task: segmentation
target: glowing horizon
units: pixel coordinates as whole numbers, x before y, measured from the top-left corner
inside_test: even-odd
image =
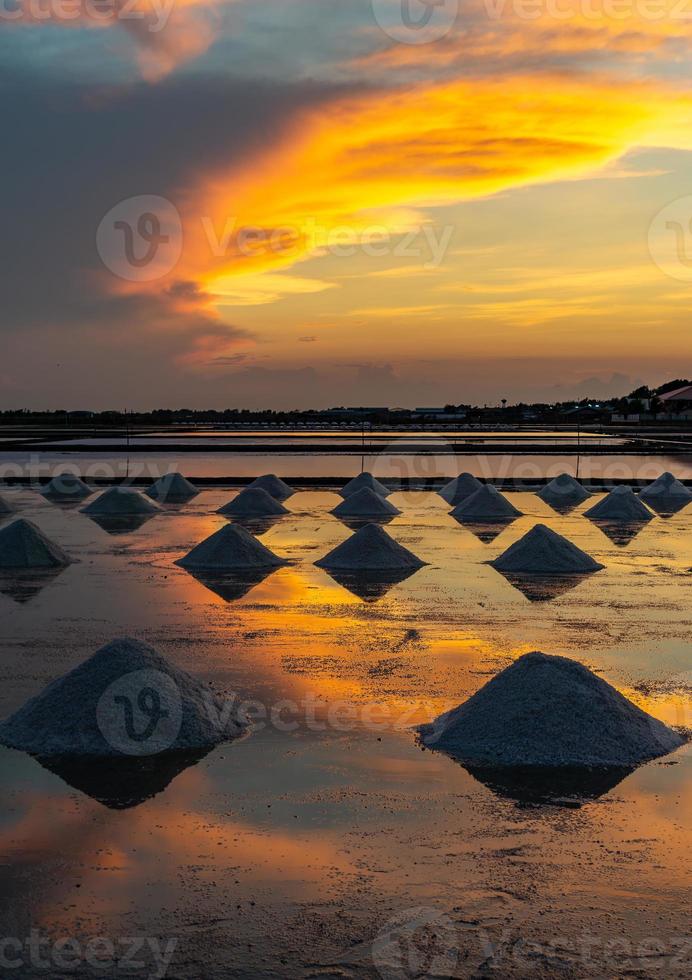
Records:
[[[111,407],[117,397],[142,408],[181,402],[194,407],[318,407],[347,402],[404,404],[494,400],[498,393],[527,400],[581,394],[592,379],[595,396],[677,376],[689,352],[686,310],[692,291],[692,205],[686,192],[692,146],[692,99],[684,70],[689,41],[677,4],[633,0],[626,10],[584,0],[533,4],[484,0],[454,13],[453,0],[434,8],[426,44],[405,38],[394,0],[352,5],[293,0],[258,10],[245,1],[188,0],[167,5],[140,0],[144,20],[130,20],[116,3],[110,20],[95,24],[85,3],[76,18],[62,19],[60,4],[25,0],[24,17],[4,24],[8,87],[16,96],[5,129],[19,133],[9,159],[10,296],[4,319],[7,355],[2,374],[5,406],[60,407],[71,397],[77,407]],[[150,233],[156,258],[128,269],[122,251],[129,224],[135,257],[146,252]],[[136,201],[140,203],[157,224],[137,225]],[[39,146],[22,130],[39,132]],[[61,354],[78,347],[78,360]]]

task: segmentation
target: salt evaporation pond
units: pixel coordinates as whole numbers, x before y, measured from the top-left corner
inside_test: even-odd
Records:
[[[155,794],[125,811],[104,806],[72,772],[55,773],[21,752],[0,749],[3,908],[12,910],[11,935],[27,935],[32,927],[54,937],[149,936],[174,947],[168,976],[190,980],[262,977],[380,977],[387,935],[429,909],[435,934],[454,939],[459,977],[478,973],[493,944],[495,975],[524,977],[527,944],[549,958],[549,975],[597,977],[616,975],[681,976],[689,971],[687,896],[689,844],[685,824],[692,805],[689,747],[644,765],[614,785],[603,782],[582,805],[519,804],[510,787],[477,778],[445,754],[421,750],[410,729],[463,702],[521,654],[537,649],[577,659],[667,725],[692,725],[689,618],[692,595],[692,513],[650,521],[626,547],[617,546],[578,509],[562,516],[531,493],[507,494],[522,515],[487,545],[449,515],[449,505],[436,493],[394,493],[389,499],[401,512],[387,526],[387,533],[430,564],[373,602],[364,602],[312,563],[348,537],[342,522],[329,513],[342,499],[334,492],[297,492],[286,515],[261,538],[273,552],[292,561],[229,600],[173,563],[228,522],[214,512],[229,499],[228,489],[204,491],[182,508],[158,512],[140,529],[113,539],[79,511],[56,507],[32,491],[2,491],[14,508],[77,559],[23,605],[0,591],[4,642],[0,673],[0,717],[6,718],[36,693],[118,635],[137,636],[219,693],[228,692],[276,710],[273,725],[258,719],[252,736],[217,750],[159,782]],[[532,603],[487,563],[542,522],[606,566],[551,602]],[[569,939],[588,937],[588,959]]]

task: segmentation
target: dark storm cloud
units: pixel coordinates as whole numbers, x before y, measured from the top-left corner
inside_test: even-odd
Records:
[[[28,327],[55,327],[87,323],[95,330],[146,315],[164,317],[169,307],[181,308],[180,300],[194,299],[195,284],[184,283],[156,299],[141,300],[103,295],[99,274],[103,271],[95,247],[96,230],[103,215],[121,200],[145,194],[175,198],[187,185],[192,174],[242,164],[284,134],[298,114],[330,97],[330,89],[307,83],[294,85],[262,83],[220,78],[168,79],[155,86],[138,83],[119,89],[90,87],[0,72],[3,95],[0,116],[3,138],[1,183],[3,303],[0,312],[0,334]]]

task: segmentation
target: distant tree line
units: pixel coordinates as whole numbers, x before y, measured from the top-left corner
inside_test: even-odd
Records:
[[[0,411],[1,424],[72,425],[82,424],[97,427],[157,427],[207,425],[235,426],[252,424],[276,426],[302,424],[328,424],[336,421],[369,425],[405,424],[420,421],[445,423],[445,415],[451,416],[447,424],[457,423],[461,417],[470,424],[486,422],[531,423],[569,421],[569,416],[608,420],[612,414],[634,415],[646,413],[656,418],[666,407],[659,397],[666,393],[692,384],[689,379],[676,379],[654,388],[640,386],[627,396],[603,400],[590,398],[553,403],[524,403],[508,404],[508,399],[501,398],[496,406],[476,406],[466,403],[447,403],[443,409],[432,410],[429,416],[421,410],[397,408],[349,408],[341,406],[320,410],[295,410],[287,411],[228,408],[223,410],[178,408],[147,411],[87,411],[11,409]]]

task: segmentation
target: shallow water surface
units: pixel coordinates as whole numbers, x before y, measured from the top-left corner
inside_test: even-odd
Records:
[[[43,967],[25,947],[10,976],[156,976],[168,951],[167,976],[175,978],[325,977],[690,976],[688,877],[691,754],[686,748],[599,788],[592,801],[564,806],[518,802],[510,788],[477,778],[446,756],[418,748],[410,727],[462,701],[521,653],[536,649],[578,658],[669,724],[691,727],[692,510],[651,521],[625,545],[616,543],[579,513],[561,517],[530,493],[508,495],[525,515],[493,535],[458,525],[439,495],[401,492],[389,498],[403,511],[387,525],[388,532],[430,564],[366,601],[312,564],[351,532],[328,512],[340,499],[332,492],[299,492],[286,503],[291,513],[263,531],[261,540],[292,563],[248,588],[217,589],[174,566],[173,561],[226,522],[214,512],[233,492],[205,491],[186,506],[167,508],[135,530],[110,533],[73,508],[56,507],[29,491],[7,491],[21,512],[79,560],[28,595],[0,594],[3,634],[0,711],[3,717],[112,638],[128,634],[147,641],[172,661],[244,704],[256,721],[252,735],[195,760],[184,760],[146,787],[143,802],[120,809],[102,805],[103,780],[82,772],[54,772],[24,754],[2,749],[2,935],[45,938]],[[553,597],[534,601],[487,564],[540,519],[607,566]],[[107,938],[116,953],[111,968],[84,954],[94,936]],[[66,970],[53,943],[64,936],[76,939],[82,955]],[[140,937],[138,954],[127,957],[126,939]]]

